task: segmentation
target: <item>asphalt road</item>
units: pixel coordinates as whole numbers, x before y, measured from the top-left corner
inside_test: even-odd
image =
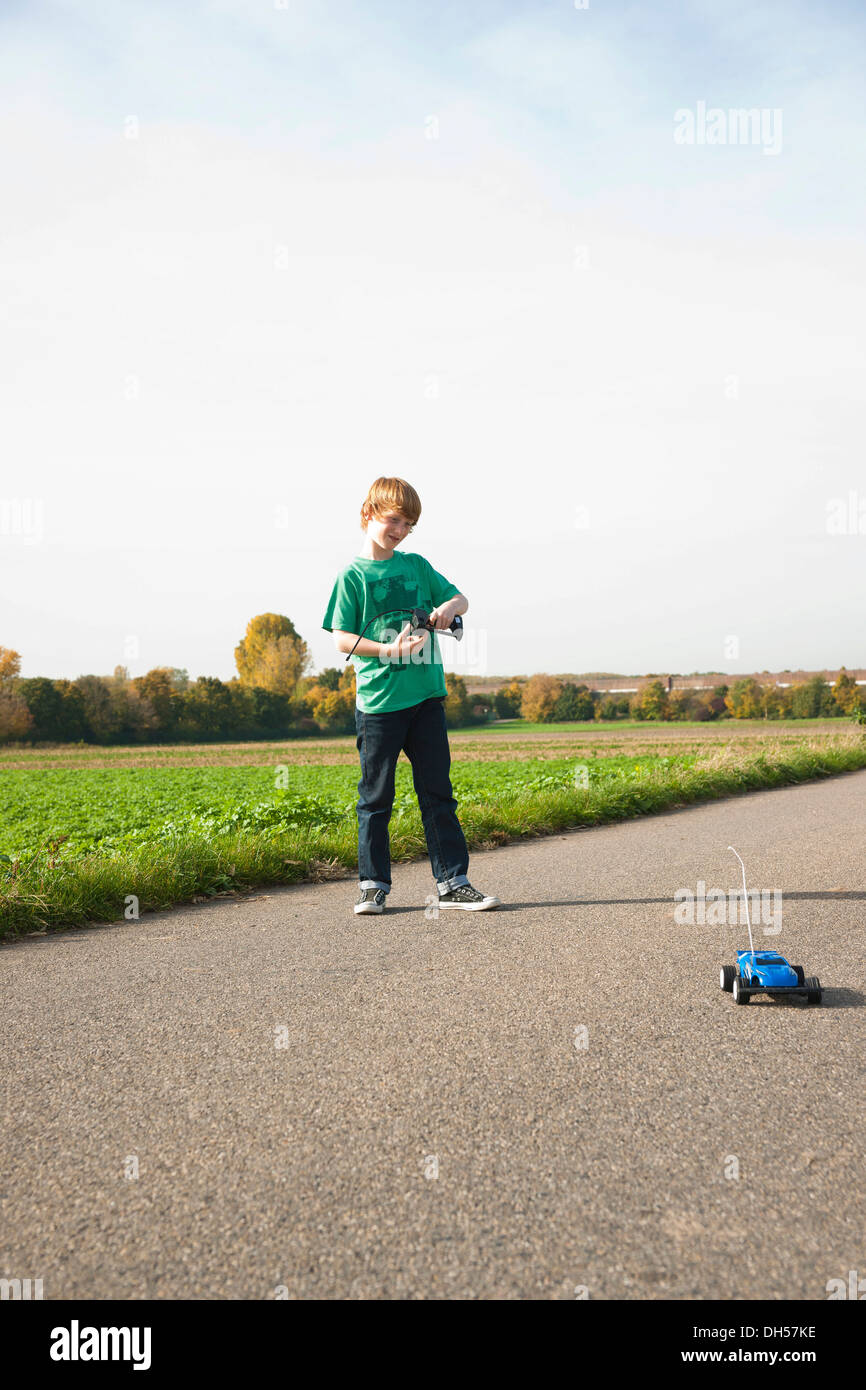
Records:
[[[0,1164],[0,1277],[42,1278],[45,1298],[195,1299],[352,1298],[575,1299],[827,1299],[827,1280],[866,1274],[864,906],[866,902],[866,771],[830,780],[473,854],[470,879],[504,901],[496,912],[424,914],[432,882],[428,863],[397,866],[386,915],[355,917],[353,880],[266,891],[247,901],[220,900],[119,923],[10,942],[0,947],[4,1015],[3,1142]],[[718,971],[747,940],[746,927],[677,924],[673,897],[678,888],[739,888],[740,872],[729,843],[744,857],[751,887],[783,890],[782,933],[759,937],[823,981],[823,1006],[758,999],[741,1008],[718,988]]]

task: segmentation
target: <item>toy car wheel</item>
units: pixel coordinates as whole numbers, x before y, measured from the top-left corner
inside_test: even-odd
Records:
[[[797,977],[799,987],[805,985],[805,975],[803,967],[795,964],[792,968]]]
[[[720,973],[720,986],[723,991],[731,992],[736,971],[733,966],[726,965],[721,968]]]
[[[734,1002],[739,1005],[744,1005],[750,1003],[750,995],[745,990],[744,983],[740,975],[735,975],[732,986]]]
[[[807,1004],[819,1004],[822,1002],[823,992],[819,979],[816,977],[807,977],[804,983],[808,987]]]

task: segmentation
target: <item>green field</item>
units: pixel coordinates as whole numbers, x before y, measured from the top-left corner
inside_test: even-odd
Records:
[[[139,913],[207,896],[244,893],[256,885],[354,877],[357,867],[357,751],[351,735],[300,743],[106,748],[61,747],[7,750],[0,773],[0,935],[119,919],[134,896]],[[687,726],[512,726],[454,731],[451,736],[453,787],[469,849],[647,814],[699,801],[866,768],[866,735],[861,725],[819,720],[810,728],[741,721]],[[409,763],[401,755],[390,832],[394,863],[427,856]]]
[[[0,852],[10,856],[31,854],[43,843],[56,842],[55,858],[67,860],[89,852],[116,853],[122,848],[147,843],[165,843],[188,834],[265,833],[282,834],[302,826],[322,830],[355,816],[359,771],[354,766],[292,766],[279,776],[272,767],[134,768],[87,770],[6,771],[3,775],[4,798],[0,818]],[[451,785],[460,804],[526,796],[546,787],[567,790],[574,785],[576,761],[574,757],[454,764]],[[593,787],[634,781],[652,772],[694,765],[696,754],[675,757],[613,757],[592,760],[585,775]],[[395,775],[395,814],[417,810],[410,766],[402,759]]]

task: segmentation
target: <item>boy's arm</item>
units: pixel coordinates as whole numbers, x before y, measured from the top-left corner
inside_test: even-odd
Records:
[[[404,659],[406,653],[411,653],[423,645],[427,636],[426,632],[411,635],[410,624],[406,623],[402,630],[392,642],[385,643],[362,637],[359,642],[357,635],[341,630],[333,630],[334,639],[338,650],[343,653],[364,656],[378,656],[381,660]]]
[[[358,642],[358,635],[338,629],[333,629],[333,636],[336,648],[341,653],[347,654],[355,648],[353,655],[364,656],[379,656],[382,652],[385,644],[363,636]]]
[[[468,609],[468,600],[463,594],[459,593],[430,612],[430,616],[436,630],[447,630],[455,616],[464,614]]]

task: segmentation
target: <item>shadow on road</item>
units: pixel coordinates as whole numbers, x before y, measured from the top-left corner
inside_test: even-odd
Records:
[[[857,1008],[866,1006],[866,997],[858,991],[842,987],[838,988],[828,988],[822,985],[823,995],[821,1009]],[[802,1008],[813,1009],[817,1006],[808,1004],[804,998],[796,996],[781,996],[773,997],[758,994],[749,1001],[749,1007],[790,1008]]]
[[[677,906],[673,893],[663,897],[594,898],[587,897],[558,900],[545,900],[519,901],[503,903],[496,911],[513,911],[536,907],[571,907],[605,905],[648,905],[655,904]],[[819,891],[796,891],[774,890],[780,892],[783,900],[794,901],[831,901],[866,900],[866,891],[857,890]],[[389,907],[389,912],[402,909]],[[738,890],[728,890],[728,897],[732,891],[736,894]],[[749,890],[755,892],[760,890]]]

